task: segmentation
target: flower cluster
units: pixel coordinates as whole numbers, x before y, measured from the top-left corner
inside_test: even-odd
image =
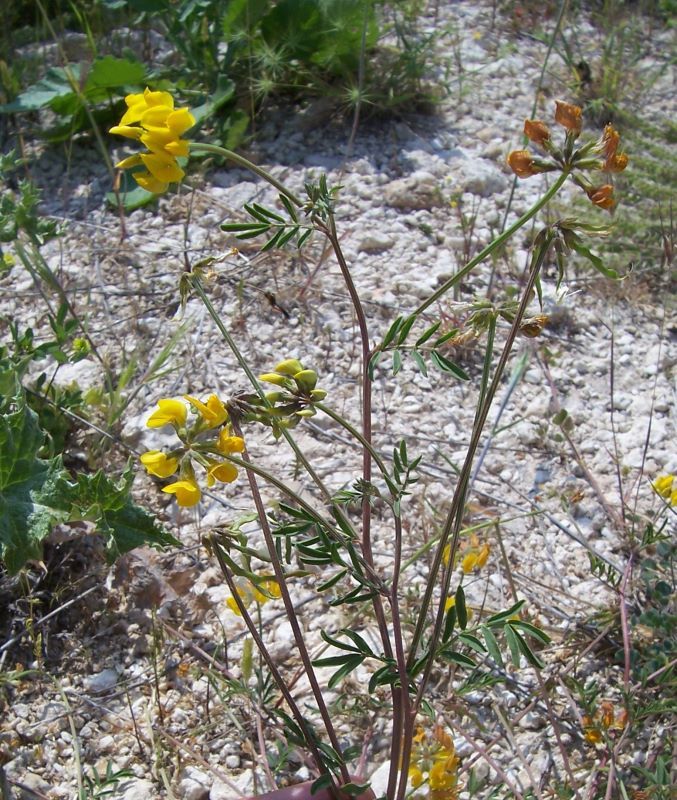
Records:
[[[302,418],[314,416],[316,412],[315,404],[321,402],[327,395],[326,391],[317,387],[318,376],[314,370],[304,368],[299,360],[292,358],[278,363],[274,370],[259,376],[259,380],[275,385],[276,389],[265,393],[265,400],[254,394],[243,394],[234,399],[238,410],[246,420],[260,422],[271,427],[275,435],[280,436],[282,429],[294,428]]]
[[[202,496],[195,474],[195,463],[205,471],[207,486],[211,488],[217,481],[227,483],[234,481],[238,474],[237,467],[228,460],[228,456],[245,451],[242,437],[233,435],[229,422],[229,415],[224,403],[213,393],[205,402],[186,394],[183,400],[173,399],[162,399],[158,401],[158,409],[148,418],[147,427],[160,428],[171,424],[182,444],[167,453],[157,450],[148,451],[140,456],[140,460],[149,474],[164,480],[175,475],[178,479],[162,488],[164,492],[175,495],[178,505],[188,507],[196,505]],[[189,420],[189,408],[193,413],[194,419]]]
[[[652,484],[653,488],[659,496],[663,498],[670,506],[677,506],[677,480],[675,480],[675,476],[671,474],[667,474],[657,478]]]
[[[508,163],[513,172],[522,179],[545,172],[566,170],[571,173],[574,182],[584,190],[593,204],[610,212],[615,206],[612,184],[591,181],[583,172],[596,171],[611,173],[623,172],[629,162],[626,154],[619,152],[620,136],[613,126],[608,124],[599,140],[576,147],[576,142],[582,130],[582,108],[560,101],[556,101],[555,121],[566,130],[564,145],[560,148],[553,142],[549,126],[540,120],[525,120],[524,132],[530,142],[545,153],[545,157],[536,156],[528,150],[515,150],[508,155]]]
[[[478,537],[473,534],[469,541],[469,545],[463,549],[460,555],[460,564],[464,574],[468,574],[485,566],[490,553],[490,545],[486,542],[480,546]],[[450,553],[450,545],[446,546],[443,556],[444,565],[448,564]]]
[[[147,89],[142,93],[129,95],[124,99],[128,107],[119,124],[110,129],[111,133],[140,141],[149,151],[125,158],[115,166],[121,170],[143,165],[146,170],[132,173],[135,181],[143,188],[152,193],[163,193],[171,182],[179,182],[185,175],[176,158],[188,156],[190,143],[180,137],[195,124],[195,119],[187,108],[174,109],[174,98],[167,92]]]
[[[608,700],[604,700],[600,704],[593,717],[588,715],[584,715],[581,720],[583,729],[584,737],[588,743],[595,745],[603,742],[605,733],[613,737],[618,731],[622,731],[626,727],[628,718],[627,711],[622,709],[616,714],[614,706],[612,702]]]
[[[281,595],[281,591],[279,585],[275,579],[264,579],[256,583],[242,582],[237,587],[237,593],[244,606],[248,607],[254,602],[261,606],[271,599],[278,599]],[[235,598],[231,596],[226,602],[228,607],[238,616],[242,615]]]
[[[458,769],[459,763],[452,738],[441,725],[435,725],[431,735],[427,737],[424,728],[419,727],[413,739],[412,758],[408,773],[410,784],[414,790],[427,785],[428,791],[427,796],[428,800],[455,800],[458,796]],[[414,795],[414,800],[422,799],[425,795],[418,793]]]

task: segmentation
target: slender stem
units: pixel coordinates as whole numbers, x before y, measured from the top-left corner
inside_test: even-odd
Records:
[[[448,280],[414,311],[411,316],[418,316],[428,308],[493,252],[502,245],[510,238],[545,206],[559,190],[566,180],[569,174],[568,170],[564,170],[555,182],[536,203],[511,226],[498,236],[463,268]]]
[[[253,474],[262,478],[285,494],[307,513],[324,532],[341,545],[346,547],[348,543],[343,533],[336,528],[298,494],[268,471],[252,462],[251,460],[230,455],[227,460]],[[371,565],[357,553],[355,554],[360,564],[369,576],[369,585],[380,592],[385,593],[386,589],[382,580]],[[353,574],[356,570],[350,564],[350,570]],[[355,578],[364,581],[363,576],[359,575]]]
[[[312,664],[299,623],[292,599],[286,584],[284,572],[277,551],[273,535],[269,524],[261,494],[253,470],[247,469],[247,475],[251,494],[258,514],[259,522],[287,615],[302,663],[326,731],[333,748],[340,757],[342,750]],[[344,783],[348,783],[350,779],[346,766],[342,759],[340,766],[341,777]],[[233,432],[240,437],[242,432],[236,419],[232,419]],[[243,454],[243,461],[250,463],[249,455],[246,450]]]
[[[449,537],[453,534],[450,557],[443,579],[442,595],[429,647],[429,655],[419,687],[414,708],[419,708],[433,665],[435,648],[441,632],[444,620],[444,599],[448,593],[453,567],[453,553],[457,547],[461,528],[466,491],[474,458],[493,399],[503,375],[519,328],[531,298],[532,291],[554,235],[549,232],[535,257],[528,280],[523,292],[520,304],[497,365],[493,379],[474,424],[470,443],[431,570],[426,589],[419,613],[409,656],[410,664],[415,659],[426,622],[427,613],[431,602],[437,576],[442,562],[444,550]]]
[[[233,162],[249,170],[266,181],[292,201],[297,207],[301,208],[305,205],[303,201],[283,184],[276,179],[265,170],[242,156],[228,149],[219,146],[206,143],[196,142],[190,142],[190,148],[192,153],[205,152],[215,154]]]
[[[389,474],[385,464],[370,442],[366,440],[362,434],[355,428],[343,417],[329,407],[321,403],[314,403],[315,407],[324,413],[339,424],[352,436],[360,442],[364,448],[368,449],[374,461],[383,475]]]
[[[398,514],[395,519],[395,546],[393,576],[390,597],[395,652],[400,685],[393,693],[393,730],[391,746],[390,769],[387,797],[392,796],[398,772],[400,776],[398,790],[396,796],[397,800],[403,800],[407,785],[408,768],[411,755],[411,743],[413,735],[413,717],[411,709],[411,699],[409,693],[409,685],[398,597],[402,558],[402,528],[401,519]]]
[[[369,374],[369,365],[371,354],[366,316],[362,304],[340,245],[333,215],[331,215],[325,233],[331,243],[352,303],[357,318],[362,350],[362,436],[364,440],[363,451],[363,464],[362,479],[368,484],[372,482],[372,386]],[[365,560],[373,567],[373,555],[371,541],[371,511],[368,498],[364,497],[362,505],[362,549]],[[394,657],[381,597],[376,595],[372,600],[386,659]]]

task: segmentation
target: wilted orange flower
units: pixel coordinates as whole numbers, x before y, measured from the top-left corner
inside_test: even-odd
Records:
[[[524,133],[532,142],[541,147],[544,147],[545,143],[550,139],[550,132],[548,126],[543,122],[539,120],[532,120],[526,119],[524,126]]]
[[[615,200],[613,196],[613,186],[607,184],[597,187],[593,187],[587,190],[588,197],[594,205],[606,210],[612,210],[615,205]]]
[[[601,146],[605,159],[604,170],[610,172],[620,172],[624,170],[628,163],[628,158],[626,154],[617,152],[620,142],[620,136],[610,123],[605,126],[601,141]]]
[[[556,101],[555,121],[561,125],[569,131],[579,134],[582,128],[582,108],[562,101]]]
[[[541,171],[535,166],[532,154],[526,150],[518,150],[510,153],[507,160],[509,166],[516,175],[521,178],[527,178],[539,173]]]

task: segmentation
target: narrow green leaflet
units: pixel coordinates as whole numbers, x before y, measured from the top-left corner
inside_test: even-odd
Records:
[[[50,532],[54,525],[69,518],[69,504],[64,499],[62,487],[68,476],[59,457],[48,460],[39,459],[38,454],[45,437],[39,426],[37,415],[27,407],[23,398],[19,397],[16,404],[17,411],[0,416],[0,556],[10,573],[16,573],[27,560],[41,558],[41,542]]]

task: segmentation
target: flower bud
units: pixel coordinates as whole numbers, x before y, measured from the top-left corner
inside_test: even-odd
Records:
[[[548,126],[540,120],[532,120],[526,119],[524,126],[524,132],[531,142],[543,148],[550,139],[550,132]]]
[[[309,392],[315,388],[318,376],[314,370],[302,370],[294,374],[294,379],[301,391]]]
[[[280,386],[284,386],[287,379],[282,375],[275,373],[265,373],[258,376],[259,380],[265,382],[271,383]]]
[[[313,402],[320,402],[325,399],[327,395],[327,391],[322,389],[313,389],[310,393],[310,397]]]
[[[275,368],[275,372],[277,372],[290,377],[303,370],[302,364],[296,359],[286,359],[278,364]]]
[[[567,130],[574,133],[579,134],[582,128],[582,108],[562,101],[556,101],[556,105],[555,120]]]

